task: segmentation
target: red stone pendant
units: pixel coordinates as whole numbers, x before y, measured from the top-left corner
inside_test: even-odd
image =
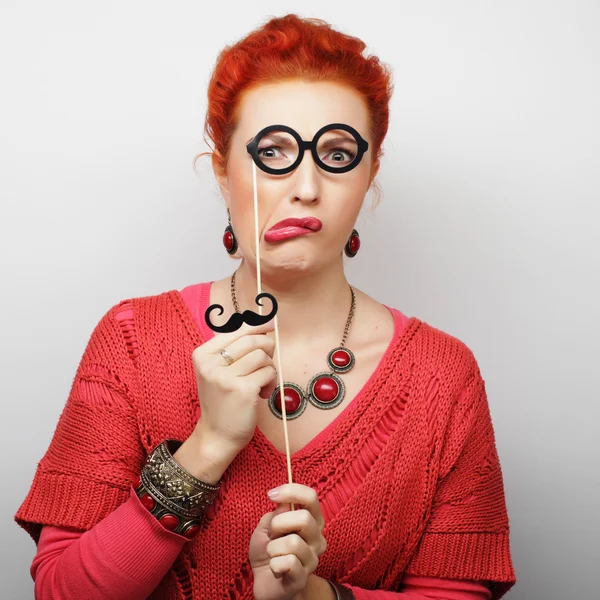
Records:
[[[327,361],[330,369],[336,373],[345,373],[352,369],[355,363],[355,358],[352,352],[347,348],[341,346],[336,348],[335,348],[328,354]]]
[[[292,382],[284,382],[284,392],[286,415],[286,420],[291,420],[300,416],[304,411],[307,405],[307,401],[304,392],[300,386]],[[272,393],[269,399],[270,410],[279,418],[283,420],[283,415],[281,401],[280,387],[278,384]]]
[[[334,373],[328,372],[322,372],[315,375],[308,384],[308,401],[319,409],[331,409],[339,405],[343,400],[345,393],[345,387],[341,378]]]

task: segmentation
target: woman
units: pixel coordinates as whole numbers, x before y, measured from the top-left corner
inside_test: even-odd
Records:
[[[353,226],[378,170],[392,87],[390,74],[375,57],[363,58],[364,42],[335,31],[323,21],[289,15],[272,20],[220,54],[209,88],[207,131],[214,142],[213,167],[231,219],[223,239],[227,252],[243,259],[233,276],[116,304],[103,316],[90,337],[50,447],[39,464],[30,491],[14,518],[39,545],[31,570],[37,598],[237,598],[269,600],[340,598],[416,600],[430,598],[498,599],[515,584],[502,479],[483,380],[472,352],[460,340],[381,303],[347,283],[342,258],[357,253],[360,239]],[[273,321],[219,333],[208,305],[220,304],[229,315],[256,308],[258,249],[263,290],[276,298],[293,482],[287,478],[281,395],[277,386]],[[255,246],[254,180],[258,199],[259,248]],[[294,229],[284,220],[299,219]],[[266,495],[276,485],[279,495]]]

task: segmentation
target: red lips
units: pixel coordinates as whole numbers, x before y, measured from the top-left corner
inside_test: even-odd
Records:
[[[318,219],[314,217],[306,217],[302,218],[288,218],[281,221],[276,224],[269,229],[269,231],[273,231],[279,229],[290,226],[304,227],[313,231],[319,231],[322,226],[322,222]]]

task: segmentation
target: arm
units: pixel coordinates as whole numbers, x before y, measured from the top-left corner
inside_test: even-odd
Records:
[[[36,600],[50,600],[54,598],[73,600],[84,598],[91,600],[106,598],[119,599],[147,598],[158,585],[180,552],[187,539],[164,528],[144,507],[131,486],[129,499],[87,532],[64,527],[43,526],[37,552],[30,569]]]
[[[130,487],[130,498],[87,532],[67,527],[43,526],[37,552],[29,571],[35,583],[35,600],[50,600],[57,597],[66,600],[84,597],[88,600],[104,598],[119,599],[146,598],[159,584],[188,540],[184,537],[163,527],[139,500],[134,488]],[[188,439],[174,456],[182,466],[204,481],[216,484],[231,461],[213,460],[211,450],[197,445],[196,440]]]
[[[31,566],[36,598],[102,598],[123,599],[146,598],[175,560],[187,538],[166,530],[150,513],[139,510],[144,508],[132,487],[147,456],[141,439],[137,405],[133,392],[136,387],[135,366],[131,359],[129,343],[135,339],[132,304],[124,300],[107,311],[93,330],[74,377],[69,394],[48,449],[38,464],[31,487],[13,519],[38,543],[38,553]],[[186,440],[174,457],[179,463],[201,479],[217,481],[230,463],[219,463],[212,460],[214,450],[202,453],[201,444]],[[44,540],[39,539],[44,528]]]
[[[463,389],[451,407],[439,460],[435,464],[438,476],[431,509],[423,534],[404,572],[417,577],[435,577],[488,582],[492,600],[499,600],[516,582],[509,545],[509,523],[504,493],[502,472],[495,442],[495,434],[490,412],[485,385],[476,361],[471,352],[473,367]]]

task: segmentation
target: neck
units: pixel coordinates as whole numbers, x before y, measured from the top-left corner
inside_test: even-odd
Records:
[[[350,288],[343,269],[342,257],[336,265],[329,264],[325,268],[308,273],[295,270],[278,269],[274,273],[265,269],[261,270],[261,292],[269,292],[276,298],[278,305],[277,319],[280,337],[288,344],[298,344],[305,347],[314,344],[316,337],[329,339],[332,335],[336,345],[341,341],[351,305],[352,299]],[[266,314],[271,311],[271,302],[265,298],[261,299],[262,308],[256,304],[255,298],[258,293],[256,267],[242,260],[235,277],[235,289],[240,312],[249,309],[255,312]]]

